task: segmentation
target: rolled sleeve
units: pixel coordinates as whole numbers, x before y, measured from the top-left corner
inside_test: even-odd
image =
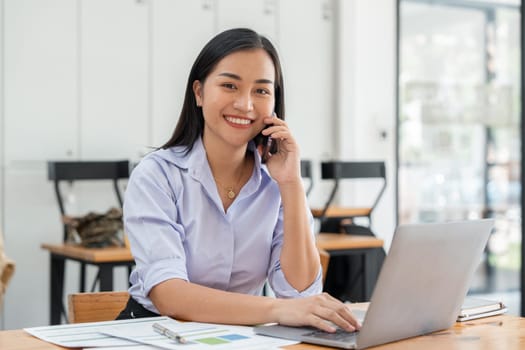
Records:
[[[185,265],[181,259],[174,258],[172,259],[166,259],[157,261],[143,269],[141,274],[143,277],[141,287],[142,296],[147,296],[153,287],[164,281],[171,279],[178,279],[187,280],[186,268],[180,268]]]
[[[159,170],[160,166],[155,161],[150,160],[143,162],[134,170],[126,191],[126,198],[124,206],[124,217],[125,229],[130,240],[131,250],[137,266],[130,276],[131,287],[130,292],[139,302],[141,301],[148,306],[146,300],[152,288],[162,282],[174,278],[188,280],[186,265],[186,254],[183,246],[184,230],[177,222],[178,213],[175,203],[175,194],[171,189],[164,172]]]
[[[285,278],[284,274],[280,268],[274,272],[273,278],[273,282],[271,286],[277,298],[295,298],[306,297],[319,294],[322,292],[322,270],[321,267],[316,278],[314,282],[307,288],[301,292],[292,287]]]

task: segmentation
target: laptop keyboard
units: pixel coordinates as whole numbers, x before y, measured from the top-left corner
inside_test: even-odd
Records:
[[[329,333],[321,330],[317,330],[307,333],[303,334],[303,336],[308,337],[312,337],[320,339],[324,339],[328,340],[337,341],[349,342],[355,339],[356,333],[357,332],[348,332],[340,328],[338,328],[335,333]]]

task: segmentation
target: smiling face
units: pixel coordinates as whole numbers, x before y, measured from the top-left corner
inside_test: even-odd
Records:
[[[203,140],[206,145],[213,147],[243,147],[264,128],[263,118],[272,115],[275,102],[275,92],[274,88],[275,76],[275,68],[271,58],[263,49],[252,49],[235,52],[223,58],[206,78],[204,82],[196,80],[193,84],[193,89],[197,103],[202,109],[205,122],[203,136]]]

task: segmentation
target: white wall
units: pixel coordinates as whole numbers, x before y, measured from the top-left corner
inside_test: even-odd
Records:
[[[338,99],[338,120],[337,131],[339,158],[350,160],[382,160],[386,161],[387,188],[372,217],[372,228],[377,235],[385,239],[385,248],[389,247],[396,223],[395,202],[396,144],[395,133],[396,103],[395,88],[397,79],[395,75],[396,65],[396,0],[356,0],[352,1],[338,0],[339,16],[337,35],[338,65],[337,85]],[[343,195],[338,197],[342,204],[371,203],[377,190],[371,187],[359,187],[350,185],[343,187]],[[381,136],[386,132],[386,137]]]
[[[45,161],[49,159],[88,159],[114,157],[128,157],[135,161],[150,146],[159,146],[171,132],[181,104],[174,99],[182,94],[190,66],[198,50],[211,34],[230,26],[246,25],[267,33],[272,37],[281,55],[285,77],[287,119],[302,148],[302,157],[314,160],[316,167],[322,159],[343,159],[386,160],[389,186],[373,218],[373,229],[389,243],[395,222],[394,203],[395,142],[394,138],[395,98],[395,0],[279,0],[203,0],[199,1],[171,0],[100,0],[0,0],[6,6],[0,18],[9,24],[1,36],[3,52],[0,59],[8,71],[0,80],[6,90],[0,97],[0,224],[5,234],[7,254],[16,260],[17,270],[7,293],[2,327],[9,329],[48,324],[49,255],[40,249],[40,242],[59,242],[62,234],[52,186],[46,177]],[[368,200],[374,189],[347,186],[338,198],[343,205]],[[80,187],[73,189],[68,205],[80,211],[89,209],[79,203],[93,191],[102,199],[104,190]],[[319,169],[314,168],[315,184],[310,200],[312,205],[324,204],[330,184],[319,181]],[[66,293],[74,292],[78,284],[78,267],[73,263],[66,268]],[[176,24],[186,27],[199,22],[205,23],[200,33],[195,25],[191,30],[196,31],[191,43]],[[117,289],[125,289],[125,270],[116,275]],[[384,129],[387,133],[386,140],[378,136]],[[122,140],[111,136],[120,131]],[[115,43],[125,44],[120,51]],[[131,60],[118,64],[127,57]]]

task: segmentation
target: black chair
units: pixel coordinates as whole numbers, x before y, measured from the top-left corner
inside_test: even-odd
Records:
[[[334,180],[334,184],[326,204],[322,209],[312,210],[317,218],[321,220],[320,232],[332,232],[357,235],[375,236],[370,227],[372,214],[386,188],[386,174],[384,162],[359,162],[331,161],[321,163],[321,178]],[[381,248],[377,248],[367,255],[361,254],[332,256],[326,278],[324,290],[339,299],[345,301],[369,301],[370,295],[366,295],[363,289],[364,280],[374,281],[374,285],[385,257],[385,251]],[[339,187],[340,181],[345,179],[378,179],[382,181],[382,186],[371,205],[363,208],[334,207],[332,203]],[[368,226],[356,225],[352,220],[357,217],[368,217]],[[368,275],[365,277],[365,264]],[[371,291],[374,286],[370,286]]]
[[[360,217],[367,217],[370,226],[372,213],[385,190],[387,184],[386,177],[385,165],[383,161],[363,162],[335,161],[321,162],[321,179],[333,179],[334,185],[325,206],[321,209],[313,209],[314,216],[321,220],[321,232],[334,232],[333,230],[323,231],[323,224],[336,223],[340,223],[345,219],[351,223],[353,218]],[[370,206],[358,208],[350,207],[337,207],[332,204],[342,179],[381,179],[383,184],[373,202]]]
[[[118,161],[48,161],[48,179],[53,181],[57,200],[62,217],[66,215],[60,183],[65,182],[71,183],[75,181],[100,180],[109,180],[113,182],[114,191],[120,207],[123,205],[122,194],[118,184],[119,180],[129,178],[130,170],[130,165],[128,160],[122,160]],[[64,224],[64,230],[63,241],[66,242],[67,238],[67,229]]]
[[[303,159],[300,164],[301,168],[301,176],[302,178],[307,180],[308,182],[308,187],[306,190],[306,196],[309,196],[314,184],[312,170],[312,162],[309,160]]]
[[[128,179],[130,174],[130,165],[128,160],[121,160],[117,161],[48,161],[48,179],[53,181],[57,200],[62,218],[66,213],[60,184],[63,182],[72,183],[76,181],[108,180],[112,182],[116,198],[121,209],[123,205],[123,197],[119,185],[119,180]],[[81,271],[79,287],[80,292],[86,292],[85,285],[86,263],[80,262]],[[67,228],[64,223],[63,242],[67,242]],[[93,292],[100,275],[98,273],[93,283],[91,290]],[[132,264],[126,264],[131,272]]]

